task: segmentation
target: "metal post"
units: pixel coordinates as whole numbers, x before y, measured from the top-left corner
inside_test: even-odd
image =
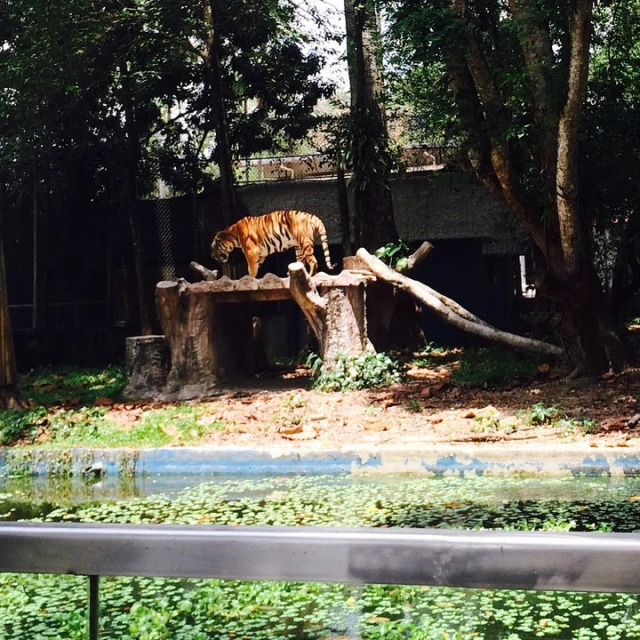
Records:
[[[89,595],[88,618],[88,640],[98,640],[99,636],[99,575],[88,575],[89,585]]]

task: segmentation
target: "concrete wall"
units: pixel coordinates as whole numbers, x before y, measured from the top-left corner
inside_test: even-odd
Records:
[[[517,241],[515,228],[504,205],[494,200],[477,180],[460,172],[443,170],[409,174],[393,181],[392,186],[396,222],[400,236],[407,241],[457,239],[482,239],[484,253],[515,253]],[[287,181],[251,184],[239,187],[238,191],[250,214],[257,215],[280,209],[299,209],[314,213],[324,220],[331,244],[340,244],[340,239],[337,188],[335,178],[317,180]]]

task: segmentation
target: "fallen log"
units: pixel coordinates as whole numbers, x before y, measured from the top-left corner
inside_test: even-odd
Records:
[[[499,330],[489,325],[472,314],[457,303],[427,286],[395,271],[390,268],[363,248],[359,248],[356,254],[378,278],[388,282],[398,288],[410,293],[425,305],[440,315],[445,321],[462,330],[489,340],[503,343],[513,347],[560,357],[564,351],[559,347],[538,340],[534,340]]]

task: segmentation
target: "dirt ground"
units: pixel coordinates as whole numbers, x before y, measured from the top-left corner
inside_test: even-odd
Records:
[[[593,447],[640,447],[640,372],[628,372],[619,376],[605,376],[599,379],[568,382],[558,374],[542,372],[538,381],[523,383],[515,382],[503,388],[466,388],[453,385],[445,369],[410,369],[408,383],[385,388],[365,391],[324,393],[311,390],[308,371],[300,369],[284,374],[263,376],[250,385],[227,390],[216,397],[198,402],[203,408],[201,423],[206,425],[218,420],[224,422],[224,429],[210,431],[205,443],[215,445],[242,446],[273,446],[299,442],[301,448],[336,448],[356,444],[371,445],[386,444],[403,445],[437,443],[516,443],[523,444],[580,442]],[[163,405],[145,404],[118,404],[110,407],[110,417],[125,427],[139,420],[143,412]]]

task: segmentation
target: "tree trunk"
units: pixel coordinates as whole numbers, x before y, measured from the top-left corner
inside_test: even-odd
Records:
[[[0,235],[0,410],[25,408],[25,404],[21,400],[17,388],[17,372],[8,303],[4,255],[2,239]]]
[[[498,81],[496,70],[491,65],[495,53],[486,51],[487,45],[473,18],[476,6],[468,0],[451,0],[451,7],[464,25],[464,53],[448,54],[447,67],[457,99],[462,128],[473,146],[464,168],[471,168],[493,196],[504,202],[531,236],[546,261],[547,289],[561,308],[571,330],[567,336],[572,343],[568,350],[581,373],[598,374],[609,368],[620,370],[627,362],[621,337],[596,274],[589,250],[589,235],[581,212],[578,175],[579,125],[586,92],[593,0],[575,0],[568,5],[567,43],[563,48],[565,68],[561,74],[554,71],[557,56],[553,49],[548,20],[535,2],[526,0],[508,0],[530,84],[538,150],[536,173],[540,178],[541,200],[533,196],[531,187],[523,181],[517,154],[509,133],[514,121],[505,86]],[[564,96],[564,103],[558,107],[558,96]]]
[[[205,70],[205,77],[207,81],[212,115],[216,137],[216,157],[220,173],[221,201],[222,210],[225,226],[229,226],[238,220],[236,197],[235,193],[232,154],[229,140],[220,57],[220,46],[216,15],[216,9],[214,0],[204,0],[204,18],[207,31],[207,48],[203,55]]]
[[[354,218],[354,239],[357,246],[363,246],[373,250],[387,243],[398,239],[393,210],[393,205],[389,183],[392,162],[389,147],[389,141],[384,115],[379,103],[382,92],[382,80],[378,58],[378,26],[374,3],[370,0],[357,3],[353,0],[345,0],[345,20],[347,35],[347,55],[351,94],[353,179],[355,207]]]
[[[165,336],[158,335],[150,336],[135,336],[126,338],[125,364],[125,370],[127,378],[127,385],[124,392],[125,399],[154,399],[161,394],[166,384],[170,368],[170,356]]]
[[[137,204],[137,185],[138,165],[141,154],[140,149],[140,141],[132,86],[127,59],[122,59],[119,66],[121,77],[122,101],[125,119],[125,126],[127,142],[125,154],[125,204],[132,238],[141,335],[151,335],[152,329],[151,312],[147,294],[142,234],[138,217]]]
[[[353,256],[353,251],[351,239],[351,227],[347,185],[345,175],[344,166],[341,152],[337,159],[337,175],[338,203],[340,223],[341,239],[341,243],[344,257]]]

